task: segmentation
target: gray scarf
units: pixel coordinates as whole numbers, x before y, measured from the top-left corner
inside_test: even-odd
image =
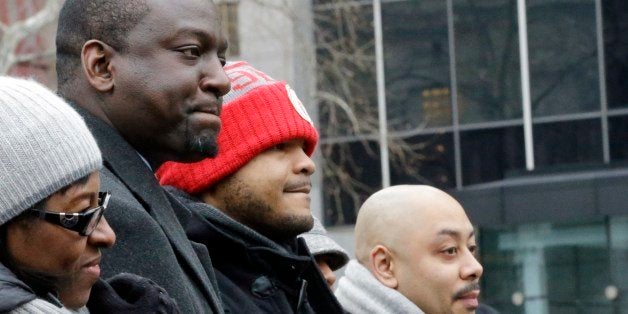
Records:
[[[62,307],[61,308],[45,300],[37,298],[31,301],[16,308],[9,312],[11,314],[89,314],[89,310],[85,307],[83,307],[77,310],[73,310]]]
[[[351,260],[347,265],[345,272],[345,276],[340,279],[335,294],[336,297],[346,311],[355,314],[369,313],[376,314],[424,314],[417,306],[396,290],[387,287],[382,284],[363,266],[355,260]]]

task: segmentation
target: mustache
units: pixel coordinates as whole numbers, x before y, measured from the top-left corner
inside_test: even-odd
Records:
[[[454,294],[453,297],[454,300],[461,298],[464,295],[475,290],[480,290],[480,287],[479,282],[474,282],[470,284],[461,289]]]

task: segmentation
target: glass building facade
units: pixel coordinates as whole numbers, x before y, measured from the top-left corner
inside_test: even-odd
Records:
[[[361,202],[384,184],[430,184],[447,190],[458,198],[479,230],[480,258],[484,266],[483,301],[506,313],[628,313],[628,3],[621,0],[398,0],[364,1],[314,0],[314,12],[317,58],[325,223],[329,225],[352,225]],[[383,70],[378,77],[377,61],[383,61]],[[384,94],[378,92],[378,83],[383,85]],[[383,57],[377,54],[378,46],[383,48]],[[385,110],[377,109],[383,102]]]

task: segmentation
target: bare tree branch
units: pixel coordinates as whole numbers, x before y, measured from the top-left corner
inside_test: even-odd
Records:
[[[55,51],[51,50],[46,50],[48,51],[40,52],[36,53],[22,54],[15,56],[14,57],[14,64],[31,62],[44,59],[53,59],[57,56],[56,55]]]
[[[63,0],[46,0],[44,6],[35,14],[23,20],[14,22],[10,25],[0,24],[3,35],[0,41],[0,74],[5,74],[17,63],[26,61],[24,57],[16,57],[15,51],[22,40],[31,35],[35,34],[43,28],[56,20],[59,11],[62,4]],[[43,55],[48,55],[50,52],[44,52]]]
[[[354,132],[359,133],[360,130],[359,123],[352,109],[348,103],[344,100],[336,95],[328,92],[320,91],[316,94],[320,101],[324,100],[328,101],[336,105],[341,108],[348,117],[350,119]]]
[[[380,168],[364,167],[365,160],[378,161],[379,155],[376,141],[364,139],[379,132],[379,123],[376,103],[374,37],[372,22],[372,10],[371,6],[349,5],[343,0],[336,0],[333,4],[314,11],[315,27],[315,38],[317,50],[318,96],[319,115],[322,137],[327,138],[355,136],[355,140],[350,143],[322,145],[321,152],[324,160],[323,171],[327,216],[331,217],[332,223],[340,224],[353,222],[358,209],[366,197],[380,188],[373,178],[380,178]],[[390,163],[393,167],[420,182],[429,182],[417,172],[425,158],[422,151],[427,145],[411,144],[405,138],[389,138]],[[365,154],[356,154],[357,144]]]

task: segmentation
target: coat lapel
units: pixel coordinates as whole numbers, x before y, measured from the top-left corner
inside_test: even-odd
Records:
[[[120,180],[132,193],[161,227],[172,245],[174,250],[193,272],[196,281],[200,284],[209,302],[217,313],[222,307],[218,303],[219,298],[211,286],[207,273],[202,267],[199,259],[191,245],[163,189],[158,183],[154,175],[147,165],[129,143],[124,140],[118,132],[98,118],[93,116],[81,108],[77,108],[85,120],[96,139],[101,149],[105,166],[115,174]]]

